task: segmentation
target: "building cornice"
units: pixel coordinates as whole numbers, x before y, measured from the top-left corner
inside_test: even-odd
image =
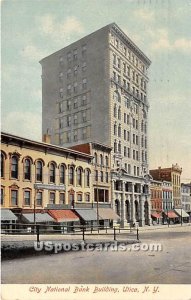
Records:
[[[116,23],[112,23],[110,26],[110,27],[124,42],[139,58],[144,61],[147,66],[149,67],[151,63],[151,60],[142,52],[128,36],[122,31]]]

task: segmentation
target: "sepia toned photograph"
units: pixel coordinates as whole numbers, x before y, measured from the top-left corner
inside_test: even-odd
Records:
[[[185,0],[39,0],[1,0],[1,188],[1,289],[2,299],[57,299],[129,299],[173,299],[182,300],[191,298],[191,103],[191,20],[191,0]]]

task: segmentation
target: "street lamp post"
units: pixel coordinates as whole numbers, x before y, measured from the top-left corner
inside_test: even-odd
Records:
[[[181,207],[181,227],[183,223],[182,210],[182,205]]]
[[[168,199],[166,199],[166,203],[167,215],[167,222],[169,228],[169,222],[168,209]]]

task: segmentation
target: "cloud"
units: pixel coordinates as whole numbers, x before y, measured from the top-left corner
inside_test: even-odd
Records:
[[[153,40],[150,45],[151,45],[151,49],[155,51],[166,50],[172,51],[189,52],[191,51],[191,40],[184,38],[184,37],[173,40],[169,38],[169,33],[167,29],[163,28],[159,28],[155,30],[149,28],[148,33],[149,35]]]
[[[47,36],[58,39],[65,37],[70,37],[70,35],[75,34],[80,34],[84,32],[84,27],[82,23],[74,16],[67,17],[63,22],[61,22],[57,21],[54,15],[48,14],[38,18],[38,19],[41,29],[41,33]]]
[[[2,117],[4,119],[2,123],[2,130],[10,133],[18,135],[18,131],[20,136],[37,140],[41,141],[41,115],[36,113],[28,112],[15,111],[7,114],[6,116]]]
[[[22,57],[26,58],[30,60],[34,60],[37,61],[41,59],[41,58],[46,56],[47,54],[47,53],[43,51],[31,43],[32,44],[27,45],[22,49],[20,53]]]
[[[143,20],[144,21],[150,22],[154,20],[154,12],[147,9],[141,9],[143,8],[136,10],[134,12],[135,17]]]

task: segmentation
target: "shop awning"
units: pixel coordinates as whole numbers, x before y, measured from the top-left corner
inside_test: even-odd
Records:
[[[106,220],[117,220],[121,218],[116,214],[114,210],[110,208],[99,208],[98,213],[99,211],[99,217],[101,217],[101,219]]]
[[[11,210],[7,209],[1,209],[1,221],[16,221],[17,219],[17,218]]]
[[[55,219],[56,222],[74,222],[79,221],[79,217],[71,210],[49,210],[48,212],[51,217]]]
[[[169,211],[168,214],[168,218],[178,218],[178,215],[173,211]],[[167,212],[164,212],[166,216],[167,216]]]
[[[97,214],[96,210],[92,209],[75,209],[75,210],[80,217],[85,221],[93,221],[97,220]]]
[[[54,222],[54,219],[47,213],[36,213],[35,216],[36,222],[39,223]],[[34,214],[26,213],[27,214],[22,214],[22,218],[27,222],[32,223],[34,222]]]
[[[186,213],[187,212],[182,209],[174,209],[175,213],[177,214],[181,217],[185,218],[189,218],[189,215]]]
[[[158,213],[152,213],[151,216],[155,218],[161,218],[161,215]]]

